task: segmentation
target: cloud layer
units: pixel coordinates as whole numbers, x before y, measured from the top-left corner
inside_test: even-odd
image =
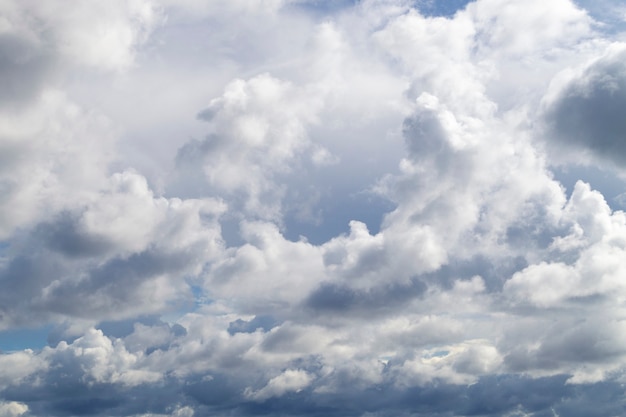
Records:
[[[0,351],[0,417],[71,416],[187,417],[209,415],[330,416],[602,416],[623,414],[626,347],[623,304],[626,297],[626,215],[583,177],[567,189],[558,173],[592,167],[624,188],[626,77],[622,22],[571,0],[480,0],[458,3],[454,12],[437,1],[367,0],[326,5],[311,1],[172,2],[163,0],[95,1],[68,8],[59,2],[9,1],[0,4],[0,346],[21,346]],[[30,332],[42,343],[20,336]]]

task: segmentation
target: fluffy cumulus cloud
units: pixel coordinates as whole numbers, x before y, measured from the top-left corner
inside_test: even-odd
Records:
[[[249,416],[609,416],[625,414],[626,348],[626,216],[617,196],[625,194],[626,82],[623,5],[611,5],[612,14],[592,2],[567,0],[519,0],[429,1],[373,0],[328,2],[271,0],[225,2],[150,0],[77,2],[0,0],[0,416],[67,416],[188,417],[210,415]]]

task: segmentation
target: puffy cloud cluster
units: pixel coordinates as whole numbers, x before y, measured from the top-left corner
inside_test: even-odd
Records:
[[[397,0],[369,0],[330,7],[307,1],[176,2],[171,1],[85,2],[68,9],[59,2],[0,2],[0,79],[0,343],[9,330],[48,326],[48,345],[0,352],[0,416],[113,415],[125,416],[270,415],[438,416],[451,415],[621,415],[626,347],[623,322],[626,266],[626,216],[582,179],[568,191],[552,169],[592,165],[619,181],[626,128],[621,113],[625,75],[619,29],[601,31],[597,15],[570,1],[476,0],[445,16],[436,16],[437,6]],[[193,83],[209,84],[213,94],[183,121],[169,116],[150,125],[150,118],[163,112],[159,92],[173,101],[167,106],[185,108],[198,99]],[[181,91],[154,90],[154,102],[130,96],[144,88],[173,82]],[[174,54],[166,41],[193,43]],[[204,74],[182,69],[187,65],[211,69]],[[132,86],[125,101],[119,85]],[[143,155],[127,155],[144,143]],[[153,127],[175,123],[164,133]]]
[[[65,73],[74,74],[84,69],[94,67],[101,71],[119,71],[131,65],[136,48],[143,42],[158,19],[157,10],[149,2],[102,2],[66,9],[61,2],[52,1],[40,6],[35,2],[9,2],[2,2],[1,47],[3,60],[0,126],[2,163],[0,167],[0,178],[3,196],[1,204],[0,236],[7,239],[17,228],[28,227],[52,213],[74,206],[101,186],[114,155],[114,127],[111,121],[97,111],[81,108],[62,88]]]
[[[288,174],[298,157],[309,145],[306,133],[307,125],[315,121],[316,101],[305,89],[299,91],[294,86],[263,73],[247,81],[237,79],[227,86],[222,97],[211,101],[210,106],[199,114],[200,118],[211,123],[212,132],[205,140],[189,142],[181,148],[177,156],[177,164],[182,174],[182,186],[193,184],[194,176],[200,175],[204,176],[209,189],[217,194],[225,194],[230,197],[243,193],[242,209],[251,217],[277,219],[284,190],[276,184],[279,174]],[[321,147],[316,155],[319,162],[323,161],[324,151]]]
[[[122,318],[166,309],[190,296],[189,290],[177,284],[202,269],[202,265],[221,249],[221,237],[216,219],[226,207],[218,198],[180,200],[156,196],[144,177],[131,169],[112,171],[116,155],[115,137],[118,133],[113,121],[95,109],[86,109],[72,100],[71,93],[63,89],[68,79],[84,71],[113,72],[123,71],[132,66],[135,53],[161,18],[160,8],[148,1],[84,3],[68,10],[59,2],[48,2],[43,6],[30,2],[3,2],[3,68],[9,88],[3,89],[2,99],[7,101],[2,110],[0,184],[2,190],[0,236],[3,240],[0,274],[4,289],[0,303],[0,329],[22,324],[37,325],[70,317],[94,323],[107,318]]]

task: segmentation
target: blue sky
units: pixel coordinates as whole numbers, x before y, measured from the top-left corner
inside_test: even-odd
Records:
[[[453,416],[608,416],[625,414],[626,338],[623,318],[626,295],[626,126],[621,109],[626,108],[626,5],[623,1],[543,0],[408,1],[404,0],[318,1],[292,0],[99,0],[84,2],[0,0],[0,417],[97,416],[149,417],[258,416],[448,417]]]

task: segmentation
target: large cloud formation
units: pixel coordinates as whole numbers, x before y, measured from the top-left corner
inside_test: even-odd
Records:
[[[568,189],[559,180],[559,171],[590,165],[624,186],[626,75],[622,23],[572,0],[479,0],[442,7],[438,1],[368,0],[327,4],[313,1],[182,1],[151,0],[72,2],[5,1],[0,8],[0,349],[0,417],[73,416],[186,417],[210,415],[330,416],[603,416],[624,414],[626,261],[626,215],[582,178]]]

